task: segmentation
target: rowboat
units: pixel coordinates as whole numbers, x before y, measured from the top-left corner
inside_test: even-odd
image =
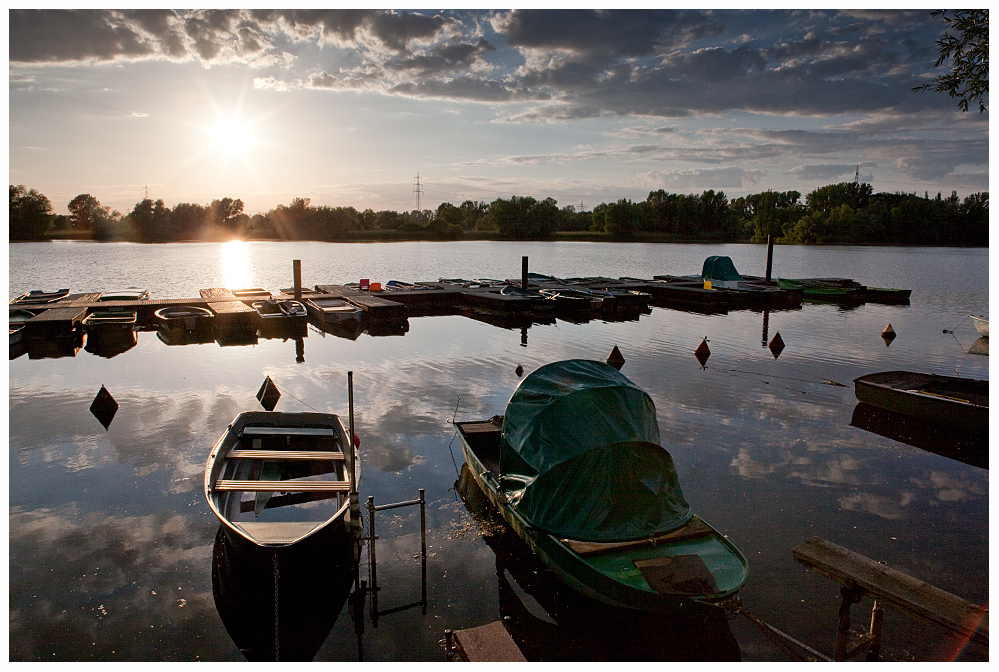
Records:
[[[356,322],[360,320],[363,312],[360,308],[344,299],[331,296],[314,296],[303,301],[309,315],[320,327],[324,324],[335,324],[350,321]]]
[[[598,310],[602,304],[603,297],[583,289],[558,288],[560,289],[541,289],[539,293],[548,299],[553,301],[557,309],[571,311],[589,312],[591,310]]]
[[[120,310],[95,310],[81,320],[86,333],[90,336],[103,334],[132,332],[136,326],[137,316],[136,311]]]
[[[717,613],[720,602],[737,594],[748,577],[748,564],[737,548],[715,529],[693,513],[682,492],[671,455],[660,444],[654,404],[646,393],[607,363],[585,360],[569,360],[545,365],[525,378],[511,397],[503,417],[455,423],[466,463],[475,481],[513,530],[560,580],[579,593],[617,607],[673,614]]]
[[[971,318],[977,331],[979,332],[982,337],[989,338],[989,321],[987,318],[972,315]]]
[[[128,289],[113,290],[105,292],[101,295],[99,301],[141,301],[148,300],[151,293],[147,290],[142,290],[134,288],[126,288]]]
[[[226,429],[211,452],[206,465],[204,487],[209,506],[219,519],[233,543],[264,547],[290,546],[325,531],[343,530],[349,519],[350,497],[355,496],[359,470],[346,429],[338,416],[324,413],[289,413],[269,411],[254,411],[239,414]]]
[[[260,317],[260,335],[265,338],[282,337],[303,337],[307,330],[308,313],[303,303],[293,300],[283,300],[270,299],[252,303],[252,307],[256,310]]]
[[[60,300],[67,297],[71,289],[65,288],[50,292],[46,292],[39,290],[32,290],[11,300],[10,303],[29,304],[48,303]]]
[[[858,400],[874,406],[932,423],[955,427],[974,432],[987,432],[989,398],[988,381],[902,371],[891,371],[865,375],[855,379],[855,393]]]
[[[214,323],[214,314],[211,310],[197,306],[168,306],[155,311],[154,315],[160,326],[168,330],[179,330],[194,333],[206,332],[212,330]]]

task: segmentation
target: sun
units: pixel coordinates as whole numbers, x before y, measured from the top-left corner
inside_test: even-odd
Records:
[[[223,117],[208,129],[211,139],[213,149],[220,151],[227,155],[240,155],[245,156],[247,152],[255,143],[254,130],[252,124],[244,121],[237,117]]]

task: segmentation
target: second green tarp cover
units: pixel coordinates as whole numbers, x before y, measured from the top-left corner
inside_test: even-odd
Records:
[[[603,542],[637,540],[677,529],[687,523],[693,514],[683,496],[671,456],[661,445],[655,410],[651,397],[613,367],[603,362],[575,359],[545,365],[525,378],[509,400],[504,417],[500,453],[501,481],[513,506],[531,525],[552,534],[578,540]]]

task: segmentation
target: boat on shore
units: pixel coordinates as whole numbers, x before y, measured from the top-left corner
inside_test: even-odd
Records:
[[[289,413],[270,411],[253,411],[239,414],[228,426],[212,450],[206,464],[204,484],[206,500],[234,544],[274,548],[290,546],[320,533],[345,530],[350,516],[350,498],[356,491],[359,467],[346,429],[338,415],[323,413]]]
[[[717,613],[721,602],[737,594],[748,577],[748,564],[737,548],[715,529],[693,513],[682,492],[670,453],[660,445],[654,404],[649,396],[614,368],[598,361],[569,360],[543,366],[525,378],[511,397],[504,416],[455,423],[468,469],[480,489],[532,551],[570,588],[606,604],[635,610],[678,614]]]
[[[972,432],[987,432],[989,403],[988,381],[903,371],[888,371],[861,376],[855,379],[855,395],[859,401],[887,410],[935,424],[955,427]]]
[[[985,338],[989,338],[989,321],[987,318],[980,316],[970,315],[976,329],[981,336]]]

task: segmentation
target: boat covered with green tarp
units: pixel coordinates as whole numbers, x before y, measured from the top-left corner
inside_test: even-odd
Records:
[[[456,424],[471,475],[507,521],[541,559],[570,587],[609,604],[643,610],[678,613],[717,608],[717,603],[739,592],[749,573],[745,558],[726,538],[694,514],[683,493],[671,454],[662,447],[653,399],[612,366],[602,362],[577,359],[546,364],[525,378],[508,401],[504,417]]]

